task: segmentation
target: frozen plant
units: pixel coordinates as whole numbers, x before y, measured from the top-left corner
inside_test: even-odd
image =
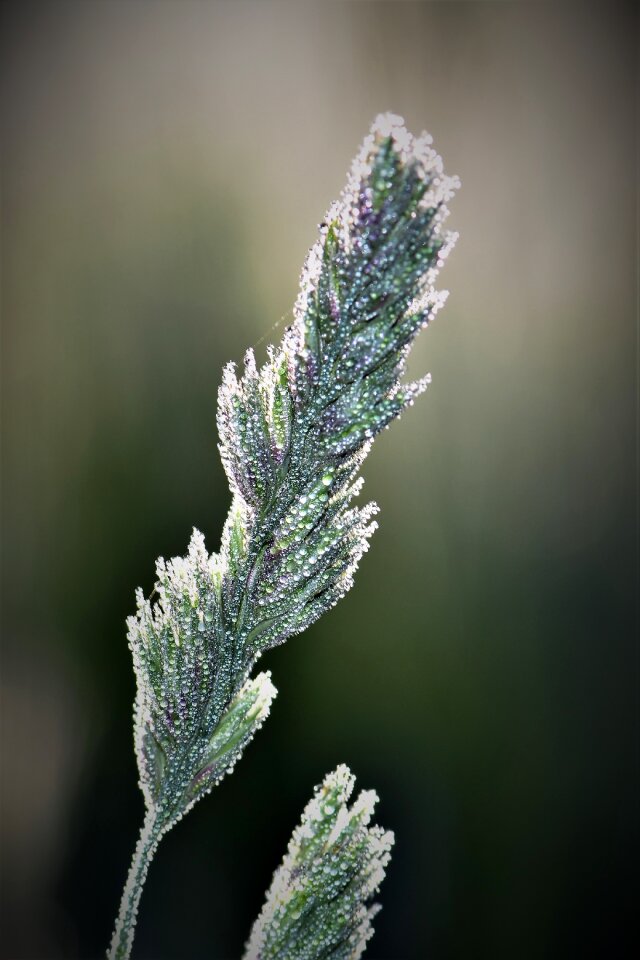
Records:
[[[414,339],[445,299],[433,289],[435,277],[456,237],[442,227],[457,179],[445,176],[428,135],[412,138],[398,116],[378,116],[358,155],[340,199],[328,211],[305,264],[293,320],[278,348],[270,348],[267,363],[258,370],[252,350],[246,353],[240,379],[231,363],[226,367],[218,400],[219,449],[233,497],[219,553],[208,554],[202,535],[194,530],[186,557],[158,561],[153,603],[137,591],[137,613],[127,621],[137,683],[134,717],[135,746],[147,813],[124,891],[109,956],[121,960],[130,955],[138,906],[147,870],[161,837],[230,770],[267,715],[276,692],[267,672],[249,677],[260,655],[310,625],[346,593],[374,527],[375,504],[353,505],[363,483],[357,475],[375,436],[425,389],[430,377],[408,384],[402,382],[406,359]],[[257,957],[312,958],[306,932],[277,954],[260,945]],[[355,884],[365,902],[371,887],[363,877]],[[360,945],[350,952],[323,955],[357,956]]]
[[[373,791],[362,791],[350,809],[347,804],[353,790],[355,779],[346,766],[341,765],[325,779],[304,811],[301,822],[292,836],[284,861],[276,872],[263,909],[255,923],[243,960],[282,960],[288,956],[299,960],[317,960],[321,957],[333,960],[349,960],[360,956],[373,932],[372,919],[381,907],[366,904],[381,884],[394,840],[393,834],[369,823],[377,798]]]

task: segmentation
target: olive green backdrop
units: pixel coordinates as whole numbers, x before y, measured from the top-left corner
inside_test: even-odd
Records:
[[[141,960],[237,959],[273,870],[314,784],[340,761],[381,794],[378,820],[398,834],[369,960],[468,958],[620,957],[634,898],[637,792],[637,679],[634,631],[636,278],[634,132],[635,27],[631,5],[506,2],[93,2],[3,5],[2,319],[3,323],[3,953],[5,960],[100,957],[106,946],[142,813],[130,733],[133,679],[124,626],[137,584],[150,591],[155,557],[183,553],[194,524],[215,550],[230,499],[216,450],[215,397],[223,363],[279,338],[294,300],[302,260],[372,118],[383,109],[401,113],[414,133],[428,127],[449,171],[463,179],[450,222],[462,235],[440,279],[451,297],[412,355],[411,373],[433,372],[433,387],[377,442],[365,468],[365,494],[381,504],[380,526],[348,597],[316,626],[264,659],[280,692],[271,717],[234,773],[163,841],[144,894],[135,957]]]

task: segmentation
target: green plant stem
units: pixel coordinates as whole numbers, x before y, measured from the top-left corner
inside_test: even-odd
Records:
[[[157,811],[152,810],[146,813],[122,896],[118,915],[107,960],[128,960],[132,947],[139,904],[149,867],[162,835],[160,818]]]

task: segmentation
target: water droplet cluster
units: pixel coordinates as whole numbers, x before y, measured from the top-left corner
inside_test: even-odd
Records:
[[[380,886],[394,841],[393,834],[369,825],[377,798],[373,791],[362,791],[350,808],[347,803],[352,793],[355,780],[347,766],[341,765],[325,779],[304,811],[301,822],[292,835],[285,858],[275,874],[263,908],[253,927],[243,960],[280,960],[284,957],[300,960],[351,960],[360,956],[373,932],[372,919],[381,907],[368,903]]]

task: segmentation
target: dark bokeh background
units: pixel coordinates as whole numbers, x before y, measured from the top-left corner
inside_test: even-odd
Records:
[[[341,188],[350,159],[376,112],[403,113],[411,130],[430,129],[448,170],[463,178],[450,222],[462,235],[441,279],[452,297],[411,358],[412,373],[433,372],[433,388],[376,445],[365,467],[366,493],[381,504],[380,527],[350,595],[315,627],[265,658],[280,692],[269,720],[234,774],[164,840],[145,891],[135,955],[139,960],[236,959],[293,826],[314,784],[340,761],[380,792],[379,820],[398,834],[370,960],[482,957],[628,956],[637,829],[634,446],[635,388],[635,19],[630,5],[496,2],[280,4],[137,1],[3,5],[3,784],[2,957],[11,960],[100,957],[107,943],[142,812],[131,742],[133,679],[124,627],[137,583],[150,591],[155,557],[182,553],[195,523],[215,550],[230,498],[216,451],[215,396],[223,363],[279,337],[296,293],[298,271],[325,208]]]

